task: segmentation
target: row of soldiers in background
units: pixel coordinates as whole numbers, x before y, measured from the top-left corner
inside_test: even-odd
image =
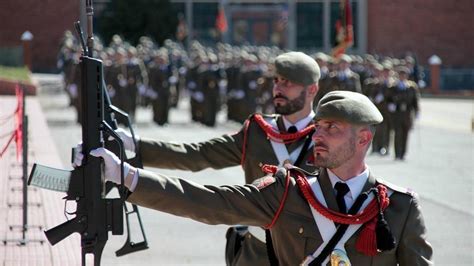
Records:
[[[126,43],[118,36],[114,36],[108,48],[96,40],[96,50],[99,56],[104,62],[104,76],[113,104],[127,112],[134,118],[137,105],[153,107],[153,121],[160,125],[167,124],[169,109],[176,106],[183,93],[189,95],[192,120],[211,126],[215,125],[217,112],[222,109],[227,109],[227,119],[242,122],[253,112],[273,113],[272,93],[273,83],[273,59],[283,51],[276,47],[252,46],[232,46],[228,44],[218,44],[215,48],[205,47],[195,41],[187,52],[180,44],[167,40],[161,48],[149,38],[143,36],[136,48]],[[418,111],[418,103],[419,93],[417,83],[421,82],[414,59],[410,56],[401,59],[369,55],[361,56],[342,55],[339,59],[335,59],[323,53],[313,54],[321,69],[320,87],[315,103],[330,90],[348,90],[366,94],[376,105],[384,116],[384,123],[378,126],[372,148],[374,152],[385,155],[389,152],[390,135],[394,130],[395,148],[395,157],[403,160],[406,150],[408,132],[413,124],[413,119]],[[63,43],[60,54],[60,61],[64,75],[67,91],[71,98],[71,103],[77,107],[80,70],[76,65],[80,56],[75,39],[70,34]]]
[[[176,107],[183,92],[189,96],[192,120],[211,126],[215,125],[217,112],[223,107],[227,109],[228,119],[242,122],[252,113],[258,110],[262,112],[273,112],[272,99],[272,75],[263,58],[272,59],[281,52],[278,48],[254,47],[243,49],[222,44],[215,48],[204,47],[195,41],[189,53],[184,50],[182,46],[171,41],[166,41],[163,47],[158,47],[150,38],[144,37],[140,39],[140,43],[135,47],[125,42],[118,36],[114,36],[108,47],[103,47],[100,41],[96,41],[95,53],[104,61],[104,77],[109,95],[114,105],[127,112],[133,119],[137,106],[153,106],[153,121],[160,125],[168,123],[168,115],[170,107]],[[81,52],[74,37],[69,34],[62,43],[59,55],[58,66],[63,72],[66,91],[69,96],[74,107],[79,108],[80,69],[78,65]]]

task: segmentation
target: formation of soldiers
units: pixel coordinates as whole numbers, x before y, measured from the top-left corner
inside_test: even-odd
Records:
[[[235,46],[219,43],[214,47],[206,47],[195,41],[187,51],[181,44],[168,40],[160,47],[148,37],[141,37],[136,47],[129,44],[116,35],[107,48],[100,41],[96,41],[96,53],[104,61],[104,76],[107,88],[113,104],[131,115],[133,121],[137,106],[151,107],[153,111],[153,121],[159,125],[168,123],[169,108],[176,107],[181,97],[189,98],[192,120],[208,126],[215,126],[216,116],[220,110],[226,111],[228,120],[243,122],[251,114],[256,112],[267,113],[274,113],[272,92],[274,72],[273,59],[284,51],[276,47],[254,46]],[[418,101],[419,95],[418,83],[419,77],[415,60],[409,56],[402,58],[394,58],[369,55],[343,55],[337,59],[320,52],[312,55],[321,68],[321,78],[315,104],[328,92],[336,90],[347,90],[365,94],[374,102],[384,117],[384,122],[378,125],[371,152],[383,155],[389,154],[391,135],[394,131],[394,142],[395,158],[403,161],[406,151],[408,134],[419,111]],[[80,70],[77,66],[80,55],[80,50],[77,42],[72,34],[66,33],[61,45],[57,67],[63,71],[66,91],[70,98],[71,105],[79,109]],[[78,109],[78,122],[81,114]]]

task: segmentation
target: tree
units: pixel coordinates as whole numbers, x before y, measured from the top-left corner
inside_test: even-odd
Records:
[[[178,22],[177,13],[173,9],[169,0],[110,0],[107,5],[102,15],[97,22],[99,31],[99,35],[103,38],[104,44],[108,44],[114,34],[119,34],[132,44],[136,44],[141,36],[148,36],[152,38],[158,43],[162,44],[165,39],[174,38]]]

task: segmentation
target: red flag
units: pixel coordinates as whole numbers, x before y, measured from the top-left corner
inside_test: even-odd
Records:
[[[337,58],[345,52],[345,50],[353,45],[353,29],[352,16],[351,5],[349,0],[341,0],[340,5],[340,16],[335,25],[336,29],[336,44],[332,51],[333,57]]]
[[[227,21],[225,14],[224,9],[222,5],[220,5],[216,20],[216,24],[215,25],[217,29],[220,33],[222,33],[226,32],[228,28]]]
[[[24,99],[23,95],[23,91],[17,83],[15,89],[17,100],[17,108],[15,118],[15,139],[16,145],[17,161],[20,161],[20,158],[22,153],[23,145],[22,141],[23,117],[23,99]]]

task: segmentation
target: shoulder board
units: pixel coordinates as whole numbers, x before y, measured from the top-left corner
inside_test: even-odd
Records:
[[[377,183],[381,184],[394,191],[412,196],[416,196],[416,192],[413,190],[409,188],[405,188],[394,184],[384,180],[380,179],[377,178]]]
[[[410,87],[417,88],[418,87],[417,83],[411,80],[408,80],[408,83]]]
[[[285,167],[286,169],[291,171],[292,170],[297,171],[304,174],[306,176],[318,176],[319,174],[319,169],[317,169],[313,172],[310,172],[305,170],[301,168],[296,166],[286,164]]]
[[[272,175],[267,175],[262,177],[258,179],[257,179],[252,182],[252,185],[256,186],[259,190],[267,187],[272,184],[276,182],[276,177]]]

